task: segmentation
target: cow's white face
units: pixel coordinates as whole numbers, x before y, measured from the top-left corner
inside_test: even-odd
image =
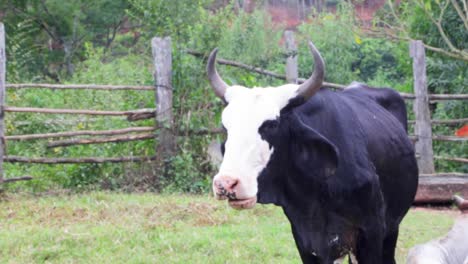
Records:
[[[316,62],[312,75],[300,85],[290,84],[278,87],[258,88],[249,89],[239,86],[229,86],[221,78],[215,68],[217,49],[212,50],[207,62],[207,76],[216,95],[228,103],[222,114],[222,122],[227,131],[227,140],[225,144],[225,151],[223,160],[218,174],[214,177],[213,188],[215,195],[218,199],[229,199],[229,204],[236,209],[250,208],[255,206],[258,187],[257,178],[266,166],[274,151],[260,134],[259,129],[267,120],[275,120],[279,117],[281,109],[285,107],[293,98],[298,98],[305,102],[319,90],[323,82],[325,71],[324,63],[320,53],[310,41],[309,46]]]
[[[274,150],[260,135],[259,129],[266,120],[274,120],[279,117],[281,109],[286,106],[291,99],[297,96],[298,85],[289,84],[280,87],[268,88],[257,88],[249,89],[239,86],[232,86],[227,89],[224,97],[228,104],[222,114],[222,122],[227,131],[227,139],[225,143],[225,151],[223,160],[219,171],[214,178],[213,185],[214,192],[217,198],[222,199],[229,198],[231,206],[235,208],[249,208],[255,205],[255,198],[258,190],[257,179],[260,173],[266,166]]]

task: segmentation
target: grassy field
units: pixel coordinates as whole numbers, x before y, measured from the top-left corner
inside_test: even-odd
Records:
[[[272,206],[256,206],[253,210],[237,211],[228,208],[225,202],[220,202],[206,196],[137,194],[125,194],[96,192],[87,194],[75,195],[43,196],[9,195],[0,202],[0,263],[207,263],[301,263],[290,230],[289,223],[279,208]],[[449,230],[456,212],[444,211],[412,210],[403,222],[398,249],[398,263],[404,263],[406,252],[413,245],[441,235]]]

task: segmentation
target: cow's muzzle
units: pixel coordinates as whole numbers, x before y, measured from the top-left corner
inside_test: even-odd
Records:
[[[242,193],[240,181],[239,179],[228,176],[217,176],[213,182],[213,190],[217,199],[220,200],[228,199],[229,205],[235,209],[247,209],[252,208],[256,204],[257,198],[255,197],[245,197]]]
[[[257,201],[257,198],[255,197],[250,197],[252,198],[242,199],[229,199],[228,202],[231,207],[238,210],[247,209],[253,208],[255,205]]]

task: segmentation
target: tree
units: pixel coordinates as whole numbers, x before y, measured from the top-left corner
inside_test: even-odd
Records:
[[[468,8],[466,0],[421,0],[397,1],[398,5],[393,0],[389,0],[387,7],[383,13],[380,22],[385,26],[378,29],[378,33],[393,39],[401,39],[405,40],[418,39],[423,40],[424,44],[427,49],[451,58],[468,61]]]
[[[6,25],[8,44],[7,52],[11,58],[18,58],[19,67],[25,66],[32,73],[41,73],[59,82],[60,72],[64,70],[70,76],[74,70],[73,60],[79,59],[84,43],[88,41],[101,45],[108,49],[126,18],[125,11],[129,5],[127,0],[100,0],[96,1],[76,0],[71,1],[49,0],[8,0],[0,4],[0,10],[4,10],[5,14],[4,20]]]

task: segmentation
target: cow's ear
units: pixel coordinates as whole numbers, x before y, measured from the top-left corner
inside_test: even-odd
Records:
[[[338,148],[329,140],[323,135],[303,122],[299,116],[293,115],[291,126],[291,145],[290,145],[293,156],[295,167],[300,170],[301,175],[312,175],[326,178],[335,174],[335,172],[338,166],[339,154]]]

